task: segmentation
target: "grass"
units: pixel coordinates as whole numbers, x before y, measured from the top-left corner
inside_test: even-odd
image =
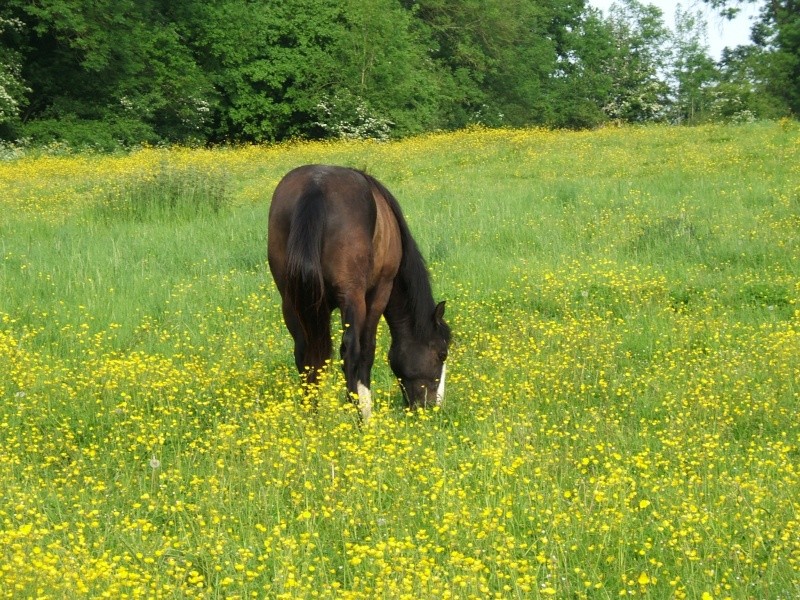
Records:
[[[351,598],[794,598],[800,594],[800,390],[800,129],[795,122],[692,128],[655,127],[571,132],[475,130],[388,143],[318,143],[208,150],[144,150],[128,156],[30,157],[0,164],[0,597]],[[396,194],[431,268],[437,298],[445,298],[454,338],[446,403],[440,411],[407,413],[385,361],[389,332],[382,326],[373,384],[378,409],[370,426],[362,429],[344,394],[340,369],[330,369],[313,410],[304,401],[266,262],[266,220],[270,191],[288,168],[307,162],[329,162],[367,168]]]
[[[228,201],[226,180],[218,174],[211,175],[189,168],[178,169],[166,163],[154,172],[146,172],[131,176],[126,180],[113,186],[96,206],[97,217],[109,221],[118,220],[151,221],[174,221],[182,219],[192,219],[207,213],[213,216],[219,212]]]

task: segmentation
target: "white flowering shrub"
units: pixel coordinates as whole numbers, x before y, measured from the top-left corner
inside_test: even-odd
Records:
[[[719,85],[711,93],[712,100],[709,108],[712,120],[717,122],[744,123],[748,123],[756,121],[757,117],[754,111],[749,108],[747,98],[754,92],[742,86],[730,85]]]
[[[0,125],[13,121],[19,116],[20,105],[24,100],[24,95],[31,90],[25,86],[21,77],[21,71],[18,56],[12,51],[0,47]],[[21,30],[23,26],[22,22],[16,19],[6,19],[0,16],[0,34],[9,29]]]
[[[318,120],[314,123],[332,137],[340,139],[372,139],[384,141],[389,139],[394,123],[388,119],[377,114],[365,99],[347,92],[337,92],[331,96],[326,96],[317,104]]]

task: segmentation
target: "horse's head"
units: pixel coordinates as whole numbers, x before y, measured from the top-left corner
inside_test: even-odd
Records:
[[[390,367],[399,381],[405,397],[411,408],[438,406],[442,404],[444,397],[446,362],[450,338],[450,330],[443,318],[445,302],[440,302],[436,307],[432,316],[433,326],[424,340],[414,339],[393,340],[389,353]]]

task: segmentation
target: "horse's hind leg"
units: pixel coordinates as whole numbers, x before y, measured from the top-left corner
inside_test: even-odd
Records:
[[[294,357],[297,370],[301,373],[304,371],[305,351],[306,344],[301,324],[294,308],[284,301],[282,305],[282,309],[284,321],[294,341]]]
[[[300,374],[305,376],[308,383],[316,384],[319,371],[331,357],[332,349],[330,335],[330,314],[324,311],[320,312],[314,323],[310,324],[304,329],[297,311],[289,303],[284,302],[282,306],[284,321],[294,341],[294,355],[296,368]],[[312,339],[307,339],[307,335]]]

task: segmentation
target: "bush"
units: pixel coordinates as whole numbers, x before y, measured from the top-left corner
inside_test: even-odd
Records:
[[[115,117],[107,120],[87,120],[71,116],[63,119],[45,119],[33,121],[23,126],[21,135],[33,146],[45,147],[56,143],[74,150],[112,151],[147,143],[156,143],[160,140],[149,126],[139,121]]]

